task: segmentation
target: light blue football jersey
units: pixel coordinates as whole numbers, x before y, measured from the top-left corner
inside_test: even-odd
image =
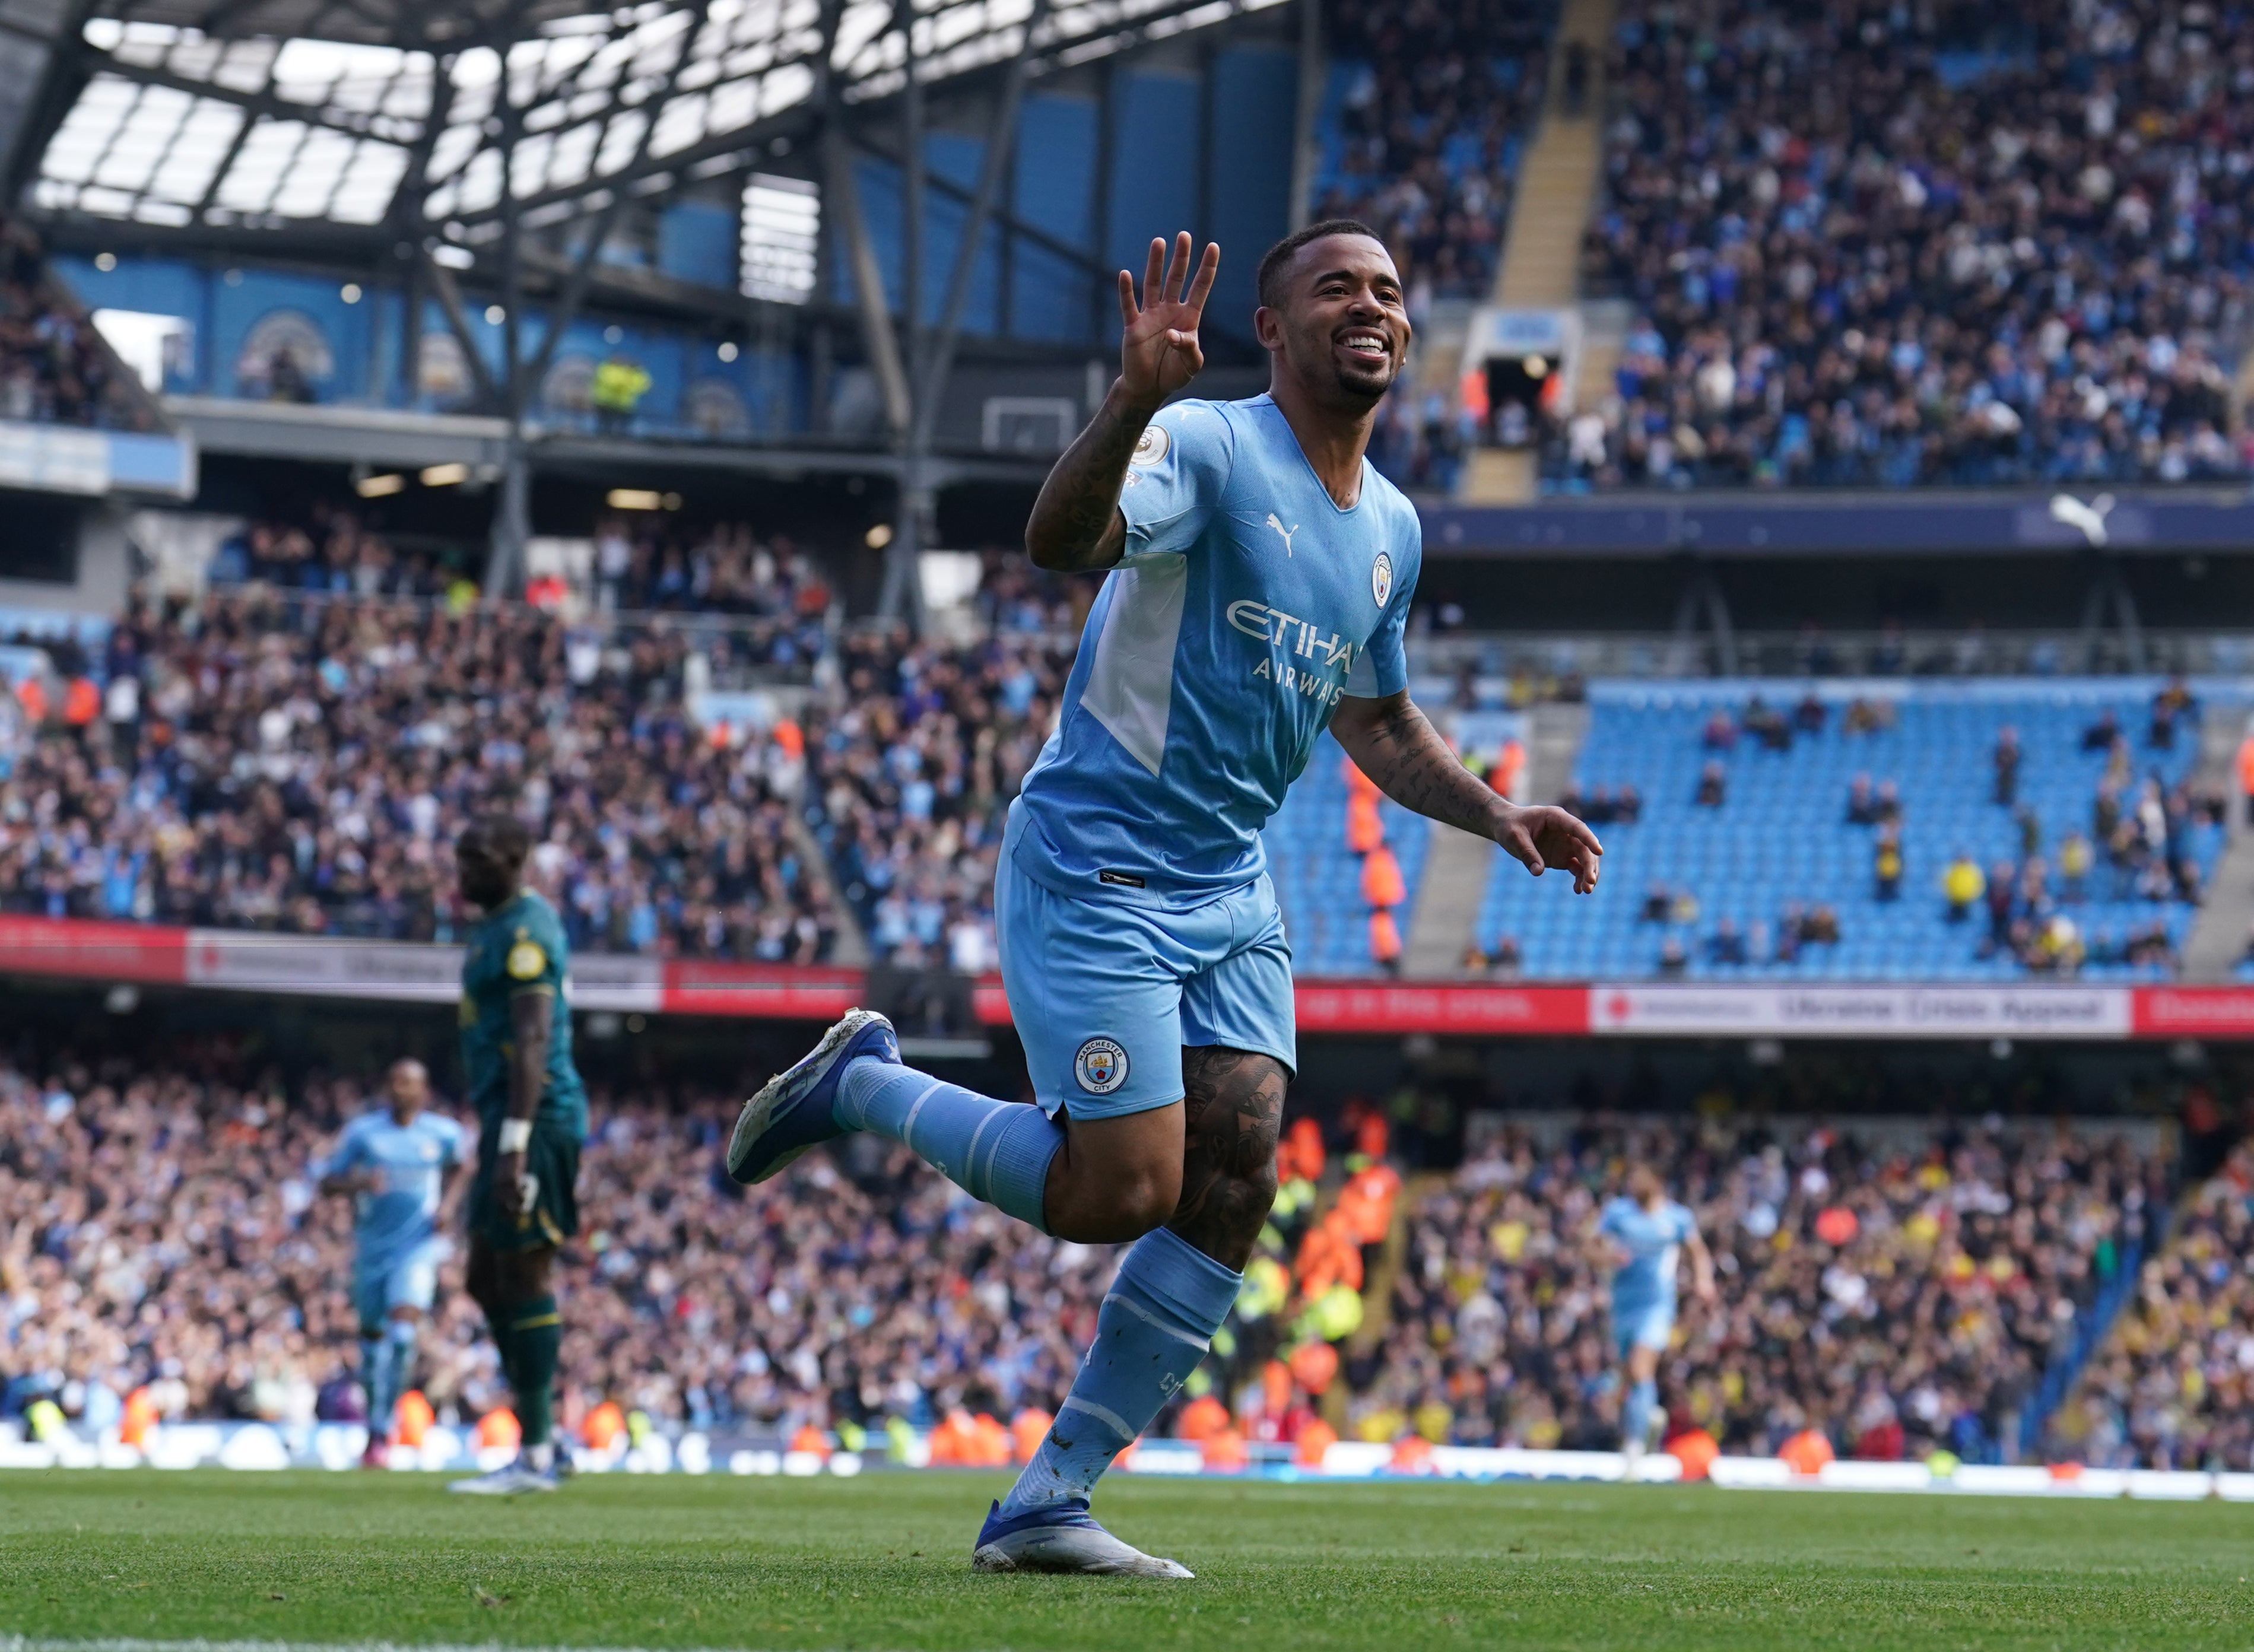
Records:
[[[1341,510],[1322,486],[1279,408],[1265,395],[1239,402],[1180,401],[1160,410],[1131,460],[1119,506],[1127,526],[1126,550],[1092,606],[1064,694],[1058,728],[1027,774],[1010,821],[1009,849],[1027,875],[1065,894],[1186,910],[1251,882],[1265,870],[1261,830],[1278,810],[1344,695],[1380,697],[1407,687],[1404,634],[1421,560],[1421,528],[1413,507],[1365,460],[1356,506]]]
[[[1600,1231],[1615,1239],[1629,1254],[1630,1260],[1614,1274],[1611,1291],[1614,1315],[1656,1306],[1671,1306],[1676,1302],[1677,1266],[1680,1247],[1696,1230],[1693,1214],[1679,1202],[1663,1200],[1656,1210],[1648,1211],[1634,1200],[1622,1195],[1608,1201],[1600,1217]]]
[[[379,1270],[400,1261],[434,1236],[444,1171],[463,1161],[466,1134],[455,1120],[426,1110],[405,1127],[398,1126],[387,1109],[360,1116],[345,1127],[332,1152],[315,1171],[318,1179],[368,1167],[378,1173],[379,1189],[357,1198],[355,1228],[358,1264],[362,1270]]]

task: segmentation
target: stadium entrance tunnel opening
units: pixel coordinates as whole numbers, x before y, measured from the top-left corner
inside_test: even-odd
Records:
[[[1547,354],[1531,352],[1489,356],[1483,367],[1487,407],[1485,438],[1490,444],[1508,448],[1525,448],[1536,439],[1545,415],[1560,402],[1564,379],[1558,359]]]

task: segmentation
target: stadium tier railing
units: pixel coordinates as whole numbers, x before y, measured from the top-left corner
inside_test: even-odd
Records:
[[[1573,635],[1554,633],[1432,633],[1411,640],[1410,659],[1419,700],[1444,702],[1467,668],[1481,700],[1561,697],[1578,697],[1578,687],[1592,679],[1820,678],[1950,682],[1988,677],[2028,678],[2166,675],[2229,677],[2254,672],[2254,631],[2147,629],[2136,650],[2118,633],[2060,629],[1743,631],[1724,639],[1712,634],[1628,633]]]

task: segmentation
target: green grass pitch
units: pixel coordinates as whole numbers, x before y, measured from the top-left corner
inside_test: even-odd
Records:
[[[968,1567],[969,1544],[1003,1476],[871,1474],[852,1480],[665,1476],[584,1478],[555,1496],[505,1502],[450,1499],[431,1476],[59,1472],[0,1474],[0,1647],[113,1639],[668,1648],[2247,1648],[2254,1631],[2254,1507],[1530,1484],[1276,1484],[1115,1480],[1103,1488],[1100,1511],[1121,1535],[1196,1569],[1194,1583],[976,1576]]]

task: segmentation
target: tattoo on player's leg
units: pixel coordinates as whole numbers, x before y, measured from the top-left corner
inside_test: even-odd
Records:
[[[1231,1269],[1241,1269],[1248,1260],[1277,1194],[1275,1157],[1287,1079],[1281,1064],[1269,1056],[1217,1046],[1185,1048],[1186,1136],[1181,1194],[1170,1227],[1179,1236]]]

